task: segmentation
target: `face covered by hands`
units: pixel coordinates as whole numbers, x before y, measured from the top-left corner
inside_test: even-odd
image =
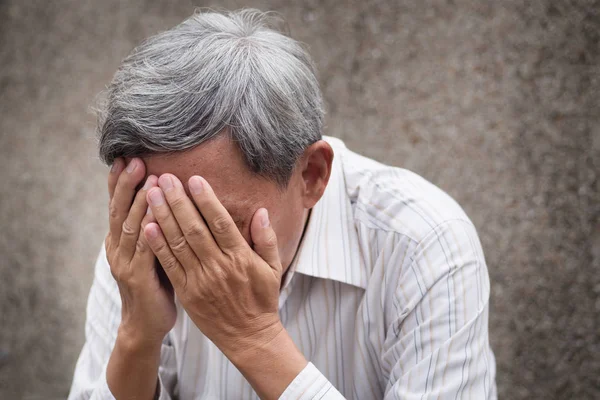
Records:
[[[283,329],[278,314],[278,302],[282,271],[275,233],[270,224],[268,212],[265,208],[258,209],[252,218],[250,231],[254,249],[248,244],[206,180],[198,176],[192,176],[187,183],[192,199],[188,197],[181,182],[173,174],[162,174],[158,181],[159,187],[150,188],[146,198],[156,221],[145,225],[144,234],[150,247],[163,267],[180,302],[199,329],[232,361],[246,350],[269,342]]]
[[[300,244],[309,213],[324,193],[331,171],[334,150],[323,139],[308,147],[299,158],[285,188],[250,170],[238,146],[225,134],[187,151],[150,155],[136,161],[135,179],[128,183],[125,193],[116,210],[126,210],[132,203],[136,189],[145,175],[148,180],[133,202],[134,218],[122,226],[133,233],[142,218],[138,250],[148,253],[144,263],[126,261],[115,264],[117,271],[130,271],[123,277],[131,277],[131,284],[124,286],[128,295],[130,286],[138,289],[133,307],[128,307],[135,318],[127,318],[122,321],[132,321],[131,328],[121,329],[107,371],[111,389],[126,396],[140,395],[140,385],[132,384],[131,373],[137,376],[135,383],[152,383],[158,369],[161,341],[176,319],[171,286],[162,281],[162,270],[154,268],[154,257],[158,258],[179,301],[195,324],[224,354],[238,369],[262,399],[276,399],[308,363],[279,319],[278,310],[282,272],[290,266]],[[165,292],[166,319],[161,317],[162,304],[146,289],[157,287]],[[170,323],[155,326],[157,317]],[[151,384],[147,384],[148,394],[156,388]],[[151,285],[141,275],[151,277]],[[223,168],[222,160],[227,160],[227,168]],[[144,216],[147,204],[151,212]]]

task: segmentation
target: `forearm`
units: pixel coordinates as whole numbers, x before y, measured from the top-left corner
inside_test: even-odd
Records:
[[[126,399],[152,400],[155,396],[158,383],[158,371],[160,360],[160,353],[161,343],[147,342],[143,342],[133,338],[120,328],[115,345],[110,357],[106,373],[108,386],[112,394],[117,400]]]
[[[277,335],[266,343],[257,344],[240,354],[230,355],[230,359],[251,385],[260,398],[264,400],[278,399],[288,386],[305,367],[308,363],[304,356],[297,348],[286,330],[282,328]]]

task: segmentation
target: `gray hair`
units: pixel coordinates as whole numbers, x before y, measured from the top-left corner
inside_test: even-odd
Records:
[[[272,26],[272,14],[248,9],[231,12],[197,12],[179,25],[149,38],[133,50],[120,66],[106,92],[105,102],[100,108],[98,125],[100,158],[109,165],[118,157],[132,157],[187,150],[213,138],[221,132],[227,132],[239,147],[249,168],[258,174],[285,186],[289,180],[297,160],[307,147],[321,139],[324,113],[321,94],[312,61],[300,43],[283,34]]]

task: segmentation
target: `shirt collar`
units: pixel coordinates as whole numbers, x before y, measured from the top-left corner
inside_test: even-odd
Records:
[[[346,190],[346,185],[343,167],[343,153],[346,148],[341,140],[330,137],[323,137],[334,148],[334,156],[330,178],[328,184],[322,197],[313,208],[297,253],[292,263],[285,283],[288,283],[294,273],[298,273],[318,278],[334,280],[366,289],[367,281],[362,255],[360,250],[358,236],[353,219],[353,212],[350,200]]]

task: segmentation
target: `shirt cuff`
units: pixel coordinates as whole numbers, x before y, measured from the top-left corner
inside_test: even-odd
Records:
[[[309,400],[313,399],[340,400],[345,399],[342,395],[313,364],[309,362],[306,366],[289,385],[280,397],[279,400]]]

